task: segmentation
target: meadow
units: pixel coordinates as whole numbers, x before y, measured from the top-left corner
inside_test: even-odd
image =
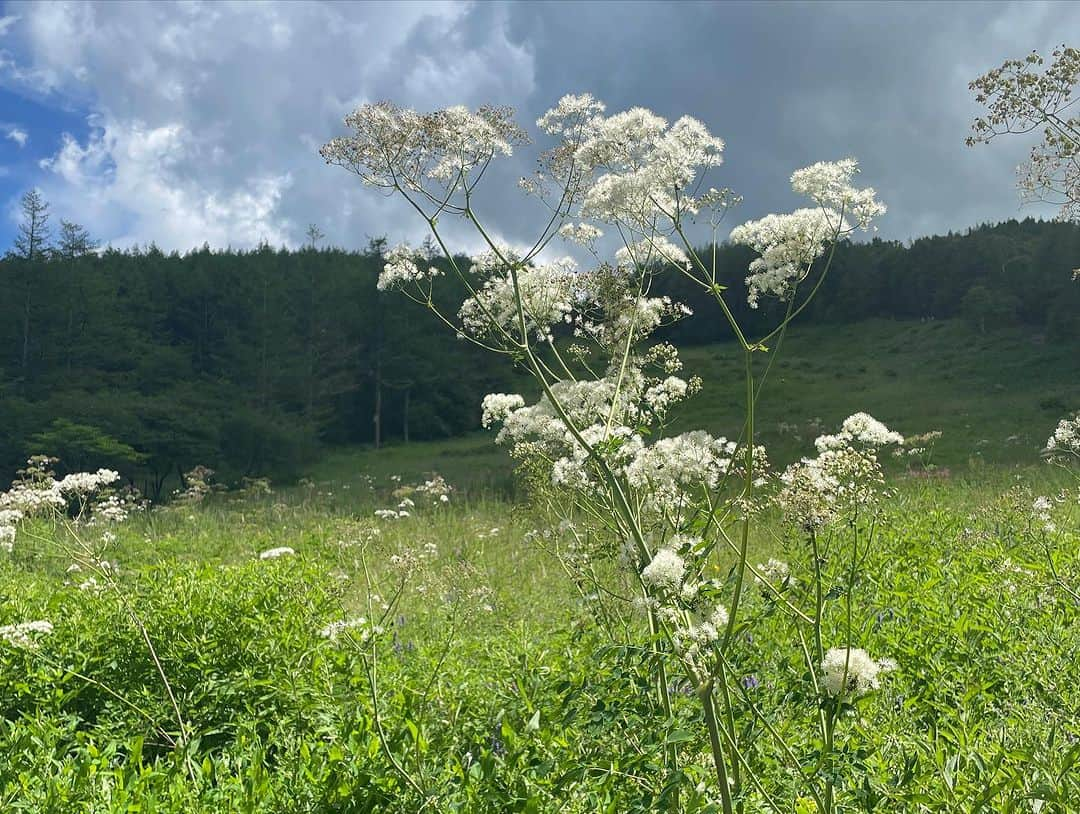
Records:
[[[169,504],[133,512],[108,530],[51,519],[22,523],[12,552],[0,561],[0,626],[42,619],[53,626],[0,644],[0,809],[30,812],[576,812],[721,811],[693,686],[672,674],[669,711],[653,692],[656,661],[644,617],[612,597],[634,591],[630,579],[610,562],[591,563],[592,584],[573,569],[512,476],[512,460],[484,434],[455,441],[336,452],[294,487],[198,490]],[[1080,698],[1075,679],[1080,652],[1080,555],[1076,501],[1053,503],[1053,532],[1032,515],[1035,496],[1065,494],[1074,481],[1038,457],[1064,401],[1078,397],[1067,354],[1009,334],[980,338],[958,323],[872,323],[817,336],[810,330],[774,370],[770,409],[758,419],[775,467],[810,452],[816,427],[833,425],[855,402],[879,412],[906,432],[942,430],[934,450],[918,460],[887,461],[888,497],[854,586],[829,591],[825,604],[850,602],[861,645],[897,665],[847,714],[827,767],[821,766],[812,678],[792,653],[782,607],[759,585],[747,594],[744,625],[726,657],[741,699],[730,723],[749,744],[746,767],[783,811],[820,810],[786,760],[834,776],[838,812],[1080,812]],[[689,402],[679,421],[718,430],[739,415],[722,393],[731,348],[714,345],[685,353],[686,368],[714,384]],[[784,590],[794,603],[815,583],[803,569],[806,541],[774,509],[752,529],[751,562],[792,562]],[[737,801],[741,812],[767,811],[761,791],[747,784]],[[736,557],[717,553],[710,565],[718,581],[731,581]],[[841,614],[828,617],[827,637],[843,634]],[[453,489],[429,482],[438,471]]]

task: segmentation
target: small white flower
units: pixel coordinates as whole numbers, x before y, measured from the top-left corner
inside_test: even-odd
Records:
[[[645,584],[655,587],[675,591],[681,584],[686,571],[686,564],[682,557],[672,550],[666,548],[658,550],[652,560],[642,571],[641,578]]]
[[[852,700],[879,688],[880,684],[878,677],[879,673],[896,669],[896,663],[890,660],[881,662],[873,660],[864,649],[832,648],[826,654],[821,666],[824,674],[824,685],[826,693],[832,697]]]

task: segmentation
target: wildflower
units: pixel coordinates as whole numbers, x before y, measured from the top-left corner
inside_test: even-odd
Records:
[[[621,267],[638,268],[646,268],[655,263],[668,263],[689,269],[691,264],[684,251],[662,236],[654,236],[629,245],[624,246],[616,251],[615,257],[617,265]]]
[[[873,503],[883,482],[882,471],[875,453],[876,446],[888,443],[902,443],[903,438],[865,413],[858,413],[846,420],[838,434],[821,436],[814,442],[820,453],[813,459],[806,458],[788,467],[780,477],[782,487],[776,499],[787,517],[805,529],[819,528],[846,514],[858,506]]]
[[[674,507],[687,499],[689,492],[701,486],[714,490],[731,464],[731,456],[735,450],[735,444],[724,438],[715,438],[702,431],[693,431],[677,436],[661,439],[651,446],[641,448],[625,468],[627,480],[632,486],[648,490],[649,496],[658,506]]]
[[[332,622],[322,628],[319,632],[320,637],[333,641],[337,639],[341,633],[352,629],[364,627],[367,623],[366,617],[360,617]],[[366,633],[364,638],[366,641]]]
[[[80,496],[84,496],[96,491],[114,482],[119,479],[119,473],[113,470],[100,469],[93,473],[73,473],[66,476],[57,483],[57,488],[61,493]]]
[[[482,426],[487,429],[497,422],[501,423],[515,410],[525,406],[524,398],[517,394],[492,393],[485,396],[482,403]]]
[[[541,340],[551,339],[554,326],[564,322],[573,310],[574,293],[579,283],[576,271],[578,264],[570,257],[539,265],[519,266],[513,258],[507,257],[514,269],[489,254],[474,261],[474,270],[479,269],[481,274],[491,273],[476,293],[462,304],[458,314],[464,332],[470,336],[481,337],[502,331],[516,335],[519,323],[518,302],[520,298],[527,330]]]
[[[291,556],[295,554],[295,551],[291,547],[283,546],[269,549],[264,551],[259,554],[259,559],[263,560],[274,559],[287,556]]]
[[[342,166],[356,173],[369,185],[392,189],[404,186],[416,191],[425,190],[430,183],[451,188],[460,179],[498,155],[511,156],[513,146],[525,137],[513,122],[508,110],[488,107],[472,112],[460,105],[426,114],[381,102],[374,104],[365,104],[345,117],[345,125],[354,132],[349,136],[333,139],[320,149],[320,154],[328,163]]]
[[[644,569],[641,574],[642,581],[647,585],[672,591],[676,590],[681,583],[686,571],[685,560],[674,551],[668,548],[663,548],[656,553],[651,561]]]
[[[13,549],[16,536],[18,522],[24,517],[23,512],[17,509],[0,509],[0,549],[10,553]]]
[[[12,624],[0,627],[0,639],[12,646],[27,648],[34,648],[39,645],[35,637],[48,635],[53,632],[53,626],[50,622],[42,620]]]
[[[582,222],[577,224],[571,223],[563,224],[560,228],[558,233],[563,239],[586,247],[591,246],[603,235],[602,230],[590,224]]]
[[[407,244],[399,244],[387,253],[383,269],[378,278],[377,285],[378,290],[385,290],[404,287],[408,283],[430,280],[443,273],[437,268],[433,266],[422,272],[415,262],[416,255]]]
[[[733,243],[749,246],[761,255],[750,263],[745,281],[749,289],[748,302],[752,308],[757,308],[761,295],[772,295],[782,299],[788,299],[794,286],[806,277],[814,260],[823,254],[828,243],[849,228],[838,213],[827,210],[802,208],[788,214],[770,214],[761,219],[748,222],[732,230],[728,239]]]
[[[1052,519],[1051,512],[1054,505],[1052,500],[1045,496],[1039,496],[1033,501],[1032,508],[1032,517],[1041,527],[1044,532],[1053,534],[1056,530],[1056,525]]]
[[[859,172],[857,161],[853,157],[834,162],[819,162],[793,173],[791,183],[793,190],[813,200],[821,206],[838,210],[853,217],[857,225],[864,229],[868,228],[872,220],[884,214],[887,210],[886,206],[876,201],[874,188],[856,189],[850,183],[855,174]]]
[[[1062,419],[1046,443],[1045,454],[1053,461],[1064,462],[1070,456],[1080,458],[1080,412],[1069,418]]]
[[[824,674],[824,687],[827,694],[832,697],[848,700],[853,700],[879,688],[879,673],[896,669],[896,663],[890,660],[874,661],[864,649],[832,648],[826,654],[821,666]]]
[[[823,254],[827,245],[859,227],[867,229],[873,219],[885,213],[886,207],[875,200],[873,188],[856,189],[849,183],[859,167],[853,158],[836,162],[821,162],[795,172],[791,178],[793,190],[816,201],[818,208],[804,208],[785,215],[770,215],[735,228],[729,236],[731,242],[749,246],[762,255],[750,263],[746,282],[749,289],[748,302],[755,309],[762,294],[770,294],[782,299],[788,298],[794,287],[807,276],[814,261]],[[845,216],[855,218],[855,226],[850,225]]]
[[[894,444],[903,445],[906,439],[900,434],[890,430],[881,422],[864,412],[860,412],[848,417],[842,424],[840,433],[836,435],[823,435],[815,440],[815,446],[820,451],[838,448],[855,441],[869,447],[880,447]]]
[[[791,579],[790,574],[790,568],[787,563],[775,558],[770,558],[767,563],[760,564],[756,567],[760,575],[760,580],[768,582],[775,585],[782,585],[786,583]]]

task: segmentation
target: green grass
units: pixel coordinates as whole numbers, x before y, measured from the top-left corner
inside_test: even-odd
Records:
[[[982,335],[958,321],[904,322],[873,320],[842,326],[792,326],[766,382],[756,421],[756,433],[776,464],[783,465],[811,452],[816,435],[834,431],[846,416],[858,411],[868,412],[904,434],[943,431],[932,456],[936,465],[962,471],[985,464],[1032,465],[1060,417],[1080,406],[1080,354],[1073,343],[1055,344],[1016,329]],[[395,473],[411,480],[436,470],[463,489],[512,496],[512,461],[494,445],[494,433],[478,432],[459,438],[423,444],[394,444],[379,451],[366,447],[333,451],[310,473],[313,480],[363,486],[362,478],[384,479]],[[671,432],[700,429],[733,438],[739,435],[744,407],[744,359],[735,343],[684,348],[685,375],[699,375],[705,384],[701,393],[680,406]],[[764,371],[769,356],[758,354],[757,373]]]
[[[792,326],[768,377],[755,427],[774,460],[785,463],[811,451],[816,432],[806,424],[820,418],[827,433],[853,412],[866,411],[905,435],[942,430],[933,460],[952,469],[982,463],[1030,464],[1061,417],[1080,404],[1080,354],[1073,343],[1054,344],[1020,331],[1005,331],[983,336],[957,321],[903,322],[875,320],[844,326]],[[688,348],[683,353],[687,373],[699,374],[706,384],[700,395],[686,403],[677,423],[677,429],[702,428],[731,437],[738,435],[744,405],[743,360],[735,345]],[[781,422],[797,426],[800,438],[779,429]],[[768,364],[763,355],[758,370]]]
[[[544,520],[514,496],[510,460],[487,433],[444,442],[336,451],[298,485],[258,498],[214,493],[201,504],[154,509],[117,527],[105,555],[118,566],[115,590],[79,590],[87,572],[70,573],[71,547],[63,528],[38,521],[23,528],[11,555],[0,555],[0,625],[46,618],[56,627],[35,650],[0,644],[0,812],[393,812],[646,812],[675,810],[716,813],[714,781],[694,689],[672,678],[675,700],[670,718],[657,703],[643,617],[570,578],[542,536]],[[830,332],[798,328],[771,375],[757,423],[775,461],[791,460],[811,449],[810,419],[821,418],[826,432],[852,411],[866,410],[903,432],[944,431],[934,459],[950,473],[931,480],[891,471],[892,494],[852,596],[856,644],[899,665],[843,722],[837,741],[840,812],[1080,812],[1080,605],[1054,580],[1046,551],[1067,586],[1080,587],[1080,516],[1073,496],[1054,508],[1058,531],[1046,536],[1031,527],[1032,496],[1076,489],[1067,474],[1039,462],[1038,452],[1058,418],[1080,401],[1075,361],[1067,351],[1015,335],[981,338],[957,324],[872,322]],[[813,766],[817,701],[785,616],[755,589],[730,658],[740,678],[753,677],[752,698],[797,755]],[[717,433],[738,434],[741,361],[729,345],[687,351],[686,368],[707,382],[673,429],[703,426]],[[808,544],[775,516],[765,515],[751,538],[753,561],[779,556],[793,566],[792,601],[812,602]],[[734,722],[747,738],[756,772],[789,811],[812,812],[768,738],[744,707]],[[448,506],[418,505],[407,519],[376,520],[374,509],[397,506],[396,488],[438,471],[458,488]],[[374,646],[348,634],[332,642],[319,634],[331,621],[382,617]],[[136,620],[146,627],[190,737],[184,750],[168,745],[180,734],[173,707]],[[841,593],[829,592],[826,640],[839,643],[845,631]],[[629,596],[634,588],[610,563],[597,570],[606,589]],[[676,743],[682,774],[665,775],[664,754]],[[297,555],[263,562],[259,551],[289,545]],[[730,556],[716,557],[715,578],[729,581]],[[765,810],[751,794],[745,812]],[[423,791],[402,779],[402,766]]]
[[[624,611],[603,622],[546,550],[525,540],[539,520],[523,507],[486,499],[426,510],[404,520],[375,522],[370,509],[394,502],[385,483],[332,510],[322,494],[342,484],[323,484],[251,501],[212,496],[203,505],[156,511],[122,525],[108,555],[120,565],[119,587],[149,631],[193,736],[189,763],[165,745],[158,730],[176,733],[171,708],[140,635],[116,594],[77,590],[55,528],[33,527],[0,566],[0,623],[48,617],[57,627],[36,651],[0,646],[0,800],[4,811],[149,811],[414,812],[422,802],[399,778],[382,747],[424,777],[440,811],[662,811],[666,782],[659,764],[667,738],[679,739],[686,775],[681,810],[714,811],[692,788],[710,780],[694,699],[677,694],[673,719],[666,719],[651,693],[648,662],[620,640],[641,638],[640,619]],[[1043,812],[1076,812],[1079,702],[1076,667],[1080,654],[1080,609],[1050,583],[1038,544],[1025,533],[1023,489],[1053,493],[1068,482],[1047,466],[1022,470],[996,468],[944,481],[900,480],[857,590],[856,615],[860,645],[901,665],[842,729],[844,800],[877,800],[869,809],[851,804],[842,811],[967,811],[981,797],[988,811],[1026,811],[1031,799],[1045,800]],[[748,600],[749,638],[733,654],[739,671],[760,681],[754,696],[797,750],[813,748],[812,705],[783,620],[756,594]],[[397,583],[389,558],[430,545],[436,551],[412,575],[379,643],[378,723],[359,643],[323,640],[317,631],[332,620],[376,614]],[[755,557],[784,556],[807,585],[804,544],[770,521],[755,540]],[[758,766],[776,792],[794,806],[796,793],[763,744]],[[1059,568],[1080,582],[1076,534],[1059,534]],[[260,562],[257,552],[281,544],[296,548],[296,557]],[[825,635],[839,636],[843,625],[834,617]],[[1063,528],[1078,519],[1064,507]]]

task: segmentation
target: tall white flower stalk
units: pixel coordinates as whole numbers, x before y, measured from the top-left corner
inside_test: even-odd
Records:
[[[363,106],[344,119],[351,134],[330,141],[319,151],[326,161],[346,168],[371,185],[399,195],[413,206],[446,256],[437,268],[404,246],[390,253],[378,287],[397,289],[430,309],[461,338],[522,362],[538,384],[541,397],[531,405],[515,394],[493,394],[484,399],[484,426],[500,426],[498,440],[511,448],[541,498],[561,514],[549,534],[567,537],[572,569],[601,556],[619,560],[635,585],[658,651],[655,688],[666,715],[671,716],[668,671],[674,665],[693,682],[701,702],[724,813],[740,810],[751,792],[778,811],[785,810],[748,767],[747,748],[735,726],[734,645],[750,580],[756,578],[773,601],[797,623],[812,625],[820,640],[822,605],[806,612],[786,595],[791,581],[776,585],[748,560],[752,525],[771,495],[767,459],[755,438],[754,409],[788,324],[810,302],[828,271],[836,243],[885,212],[871,189],[852,186],[858,164],[852,159],[817,164],[792,174],[792,189],[808,198],[808,208],[749,222],[732,231],[730,240],[751,246],[759,255],[746,270],[749,304],[771,296],[786,302],[786,315],[764,338],[748,339],[729,306],[730,292],[718,282],[716,256],[702,257],[687,236],[692,223],[708,224],[715,248],[721,221],[737,196],[707,185],[707,175],[722,163],[724,143],[687,115],[672,123],[642,107],[608,115],[603,104],[587,94],[565,96],[536,123],[551,145],[521,189],[542,201],[548,212],[531,247],[514,250],[495,241],[476,215],[473,196],[490,163],[528,141],[507,110],[451,108],[426,115],[384,103]],[[681,273],[711,294],[744,356],[745,419],[732,440],[699,431],[667,436],[670,412],[702,387],[698,379],[683,379],[677,349],[651,339],[657,328],[690,315],[687,308],[650,292],[660,273]],[[893,441],[882,424],[855,415],[817,461],[789,474],[780,506],[807,514],[812,527],[828,523],[869,494],[879,470],[855,448],[869,436],[872,443]],[[446,244],[440,223],[453,214],[471,225],[487,249],[465,264]],[[440,308],[434,292],[445,271],[461,285],[464,301],[456,312]],[[568,259],[550,259],[556,239],[586,246],[597,262],[585,269]],[[832,811],[832,799],[804,776],[821,811]],[[599,255],[605,235],[622,243],[610,260]],[[817,660],[805,649],[814,673],[822,671],[826,653],[820,645]],[[707,576],[733,561],[732,578],[723,581]],[[668,747],[669,771],[677,771],[680,757],[674,744]],[[616,597],[590,572],[603,602]],[[799,288],[817,276],[809,293]]]
[[[17,479],[6,492],[0,492],[0,549],[13,552],[16,542],[54,548],[72,560],[68,573],[86,578],[77,586],[82,590],[107,589],[118,601],[141,636],[171,705],[177,729],[174,734],[110,687],[80,673],[68,670],[72,675],[98,686],[135,711],[141,712],[164,740],[177,750],[184,750],[190,738],[189,727],[146,625],[133,603],[129,590],[118,581],[116,564],[107,559],[110,547],[117,539],[111,527],[123,522],[139,504],[135,496],[115,489],[121,475],[116,471],[102,468],[94,472],[76,472],[57,479],[51,467],[59,460],[38,454],[30,458]],[[0,632],[0,638],[25,640],[25,626],[15,625],[9,637]],[[184,763],[190,777],[194,780],[195,770],[189,753],[184,752]],[[33,623],[39,633],[51,633],[52,625],[48,621]],[[36,530],[30,526],[35,519],[41,526]]]

